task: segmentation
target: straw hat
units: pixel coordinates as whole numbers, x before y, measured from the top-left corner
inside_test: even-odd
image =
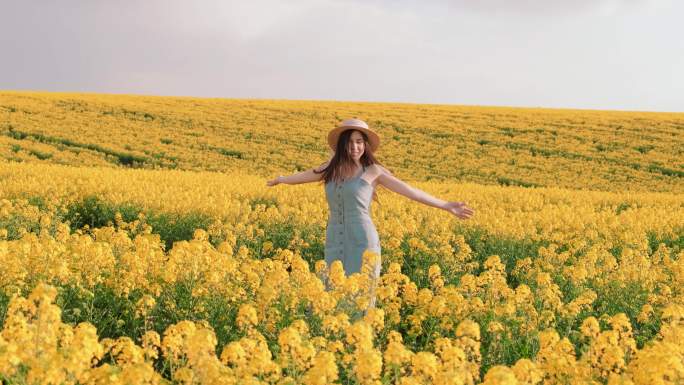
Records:
[[[365,122],[359,119],[347,119],[343,121],[336,127],[329,131],[328,136],[328,143],[332,150],[335,151],[340,134],[347,129],[356,129],[366,134],[368,138],[371,151],[375,152],[380,144],[380,138],[378,134],[371,130]]]

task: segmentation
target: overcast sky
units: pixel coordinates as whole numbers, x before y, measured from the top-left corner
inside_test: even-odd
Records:
[[[555,107],[663,111],[684,111],[684,3],[680,0],[201,0],[80,0],[0,0],[0,89],[66,91],[245,98],[302,99]]]

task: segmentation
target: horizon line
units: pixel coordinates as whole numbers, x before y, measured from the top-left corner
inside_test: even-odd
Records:
[[[31,89],[0,89],[0,93],[4,92],[19,93],[38,93],[61,94],[97,95],[112,96],[153,97],[161,98],[230,100],[261,101],[285,101],[304,102],[347,103],[370,104],[399,104],[415,106],[465,107],[473,108],[510,109],[557,110],[564,111],[603,112],[634,113],[673,114],[684,114],[684,110],[680,111],[658,110],[618,109],[587,108],[585,107],[557,107],[541,106],[519,105],[498,105],[445,103],[425,102],[390,101],[368,100],[317,99],[303,98],[299,99],[271,97],[246,97],[212,96],[154,94],[122,92],[73,91],[62,91]]]

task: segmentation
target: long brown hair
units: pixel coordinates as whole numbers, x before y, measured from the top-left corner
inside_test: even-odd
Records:
[[[348,153],[347,149],[350,138],[353,131],[357,131],[362,135],[364,142],[364,152],[360,159],[361,165],[367,167],[373,164],[383,165],[375,158],[371,149],[367,135],[363,131],[352,129],[347,129],[341,133],[337,142],[335,152],[328,165],[320,171],[314,170],[315,173],[323,173],[322,184],[326,184],[332,181],[341,181],[342,178],[353,174],[355,163]],[[373,199],[381,204],[374,188],[373,193]]]

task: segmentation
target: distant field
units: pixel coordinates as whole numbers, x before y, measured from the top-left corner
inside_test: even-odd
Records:
[[[684,114],[477,107],[375,103],[355,103],[303,101],[236,100],[222,99],[17,92],[0,91],[0,159],[73,165],[223,171],[239,168],[264,177],[312,167],[326,160],[329,152],[325,142],[326,132],[344,117],[357,116],[367,121],[383,138],[379,159],[397,175],[408,180],[430,180],[502,185],[539,186],[612,191],[637,191],[684,192]]]

